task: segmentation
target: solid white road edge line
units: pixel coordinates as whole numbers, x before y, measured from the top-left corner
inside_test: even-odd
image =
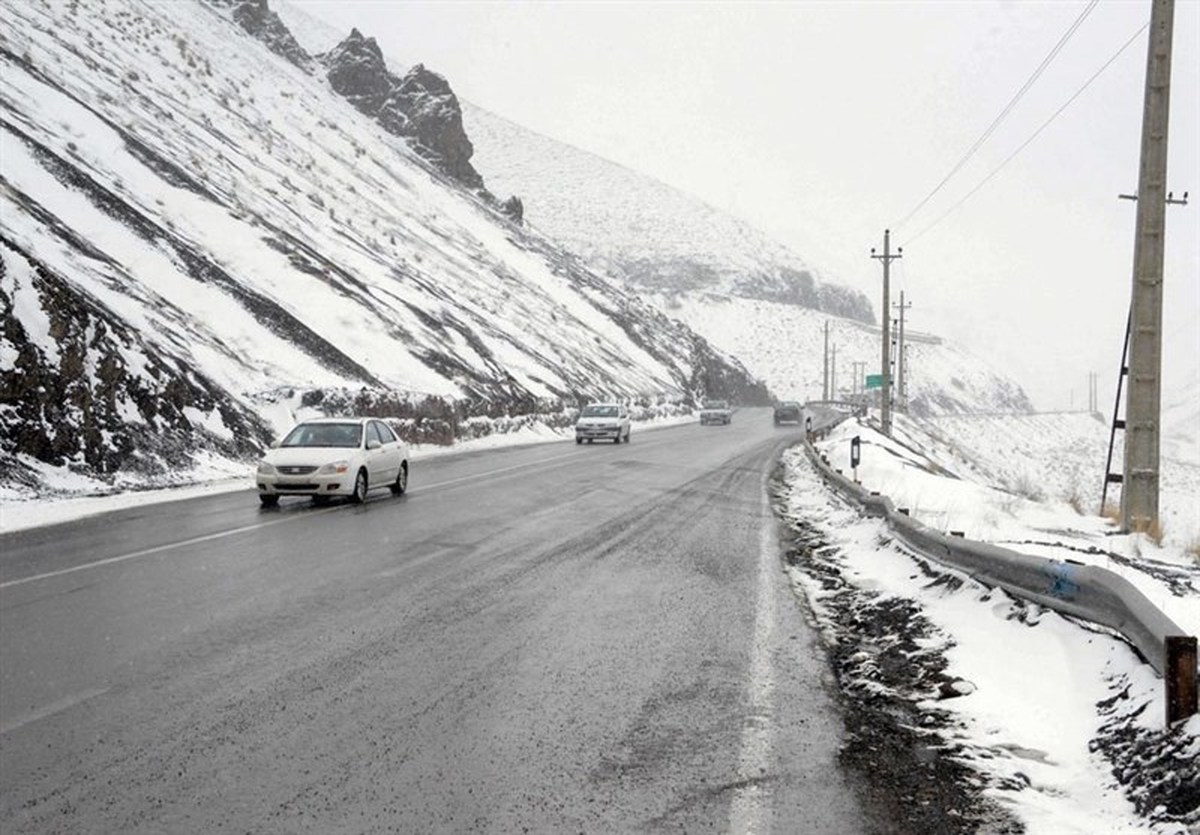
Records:
[[[731,801],[728,831],[736,834],[769,832],[771,821],[771,796],[766,782],[772,753],[774,680],[771,657],[776,619],[774,580],[774,571],[778,558],[773,515],[767,500],[767,486],[765,476],[762,488],[762,525],[760,533],[756,611],[748,687],[748,701],[750,709],[743,728],[738,773],[738,784]]]

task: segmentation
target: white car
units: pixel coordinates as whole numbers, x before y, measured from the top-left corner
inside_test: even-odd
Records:
[[[730,424],[732,420],[732,409],[726,400],[704,400],[699,416],[700,425],[713,424]]]
[[[597,439],[610,439],[617,443],[630,441],[630,418],[628,410],[624,405],[613,403],[599,403],[585,406],[582,410],[575,425],[576,443],[581,445],[585,440],[590,443]]]
[[[373,418],[354,417],[314,419],[300,423],[266,453],[258,465],[256,479],[261,504],[265,507],[275,507],[283,495],[309,496],[316,502],[323,502],[334,496],[349,496],[354,503],[362,503],[371,489],[389,488],[394,495],[403,494],[407,488],[409,448],[384,421]]]

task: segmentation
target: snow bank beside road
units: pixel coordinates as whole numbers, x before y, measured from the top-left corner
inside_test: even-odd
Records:
[[[840,669],[843,690],[876,691],[919,710],[908,722],[941,741],[927,744],[984,775],[984,795],[1023,821],[1031,832],[1194,832],[1200,821],[1200,717],[1163,730],[1163,685],[1127,644],[1105,631],[1018,600],[918,555],[896,542],[886,526],[831,496],[798,449],[787,454],[786,512],[795,530],[815,526],[831,546],[795,563],[792,573],[826,626],[850,662]],[[1051,460],[1020,457],[1022,440],[1003,428],[995,437],[971,440],[970,451],[993,449],[996,459],[966,459],[944,439],[900,418],[892,440],[850,420],[840,425],[817,448],[849,476],[849,438],[860,436],[863,454],[857,476],[866,488],[886,495],[928,525],[1027,553],[1100,565],[1125,576],[1186,631],[1200,634],[1200,567],[1177,545],[1158,546],[1141,536],[1115,536],[1109,520],[1080,514],[1065,500],[1034,501],[992,482],[991,469],[1005,463],[1035,475],[1039,466],[1070,465],[1071,453],[1058,450]],[[882,600],[913,615],[887,626],[887,635],[862,635],[866,624],[876,624]],[[898,683],[887,679],[887,670],[896,664],[920,666],[925,671]],[[921,650],[893,657],[904,642]],[[1009,461],[998,453],[1008,445]]]

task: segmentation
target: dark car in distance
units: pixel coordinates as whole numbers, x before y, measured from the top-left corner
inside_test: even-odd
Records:
[[[794,423],[798,424],[802,422],[803,413],[801,405],[797,402],[793,401],[785,401],[777,403],[774,409],[774,425],[781,425],[787,423]]]

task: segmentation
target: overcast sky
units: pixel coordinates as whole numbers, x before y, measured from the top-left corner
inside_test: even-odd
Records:
[[[1136,191],[1147,37],[1144,31],[1043,132],[960,208],[928,228],[1029,138],[1149,21],[1150,0],[1105,0],[1092,9],[1041,76],[979,150],[915,216],[901,223],[975,143],[1090,4],[1083,2],[971,2],[623,3],[393,2],[389,0],[298,0],[297,5],[346,31],[354,25],[402,62],[423,64],[446,77],[458,95],[517,123],[653,176],[746,219],[794,249],[827,277],[863,289],[880,306],[881,268],[869,255],[889,226],[905,256],[893,268],[893,302],[902,288],[911,302],[910,327],[948,335],[1009,369],[1044,409],[1085,405],[1088,371],[1101,372],[1103,412],[1110,411],[1130,295],[1135,205],[1116,196]],[[1169,386],[1200,389],[1200,223],[1194,202],[1168,210],[1165,331]],[[1200,0],[1176,0],[1168,187],[1178,192],[1200,190]]]

